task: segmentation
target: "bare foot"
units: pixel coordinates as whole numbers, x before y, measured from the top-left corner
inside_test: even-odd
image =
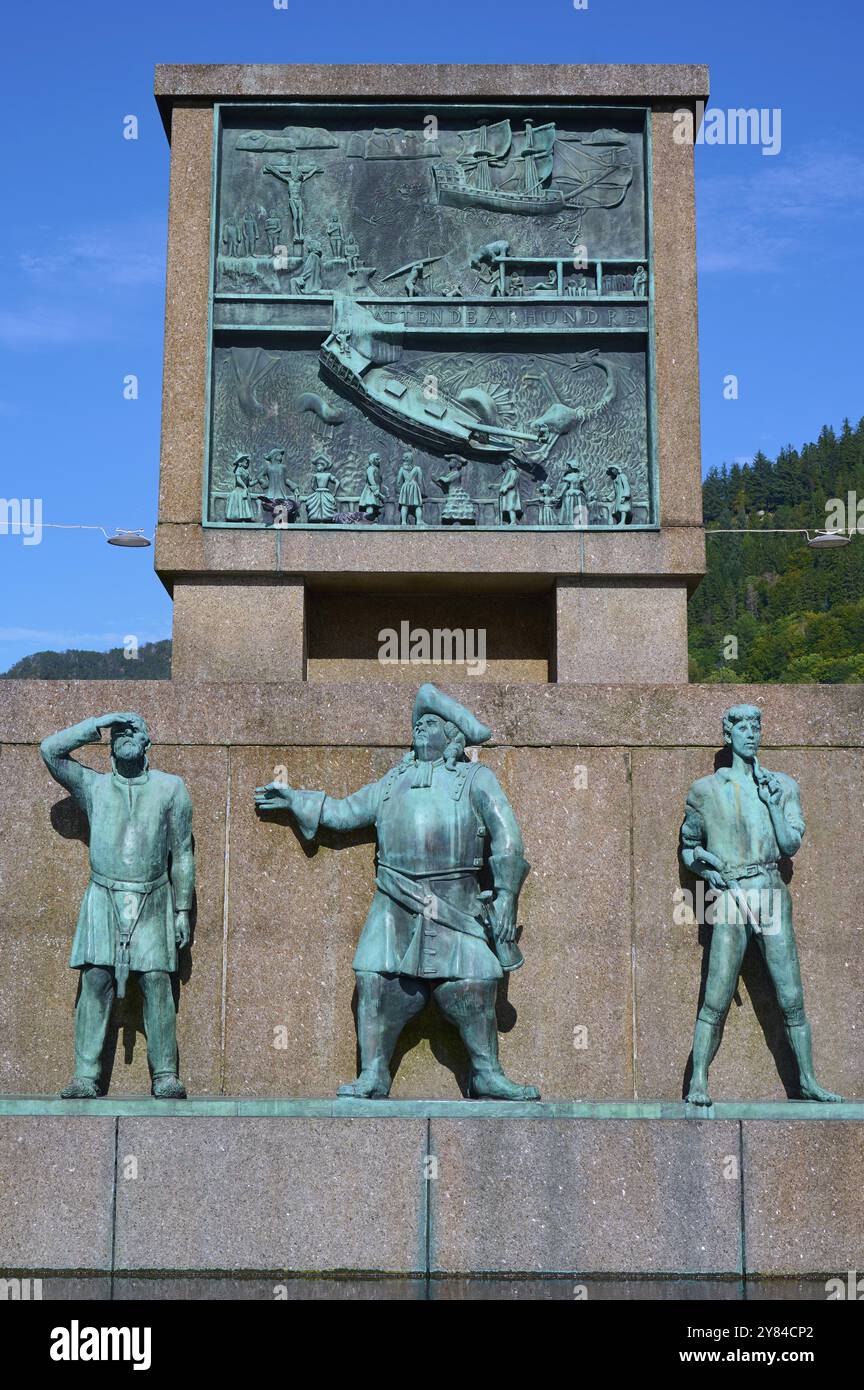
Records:
[[[363,1098],[386,1098],[389,1094],[391,1083],[391,1077],[385,1069],[376,1067],[371,1067],[362,1070],[354,1082],[345,1084],[338,1088],[337,1095],[342,1097]]]
[[[842,1102],[844,1098],[840,1095],[832,1092],[820,1085],[813,1078],[806,1082],[802,1080],[800,1086],[800,1099],[820,1102]]]
[[[470,1082],[469,1093],[474,1099],[498,1099],[512,1101],[534,1101],[540,1099],[540,1090],[534,1085],[521,1085],[511,1081],[503,1071],[473,1071]]]
[[[97,1082],[89,1078],[73,1077],[72,1081],[60,1092],[61,1098],[90,1099],[99,1097],[101,1093]]]
[[[694,1082],[691,1085],[687,1098],[688,1104],[706,1107],[710,1107],[713,1103],[705,1083],[701,1084]]]

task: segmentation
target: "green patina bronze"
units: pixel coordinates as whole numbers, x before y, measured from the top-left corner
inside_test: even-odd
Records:
[[[168,1100],[186,1095],[178,1076],[176,1014],[172,982],[178,963],[178,948],[188,947],[195,878],[189,793],[180,777],[150,769],[147,756],[150,739],[145,721],[135,713],[112,713],[86,720],[46,738],[41,745],[42,756],[52,776],[71,793],[89,820],[90,880],[82,902],[70,960],[71,967],[80,970],[80,992],[75,1013],[75,1074],[62,1096],[86,1100],[102,1093],[104,1048],[114,997],[124,997],[129,973],[136,973],[143,997],[143,1012],[153,1095]],[[110,730],[112,771],[102,774],[72,759],[71,753],[84,745],[101,742],[101,729]]]
[[[653,356],[649,122],[647,108],[513,102],[507,105],[412,102],[300,104],[216,104],[210,298],[211,320],[204,524],[212,526],[609,529],[658,525],[652,396]],[[282,467],[296,486],[287,492]]]
[[[693,1067],[688,1102],[701,1107],[709,1107],[708,1069],[719,1047],[723,1024],[735,991],[746,948],[753,939],[761,950],[782,1011],[787,1036],[798,1065],[801,1099],[835,1103],[843,1098],[820,1086],[814,1075],[810,1026],[805,1013],[802,983],[792,920],[792,900],[781,868],[799,849],[805,829],[797,782],[791,776],[761,768],[757,757],[761,736],[761,710],[745,703],[726,710],[723,720],[724,741],[731,752],[731,764],[695,782],[689,790],[681,833],[681,858],[686,868],[705,880],[715,894],[710,910],[712,929],[708,974],[693,1043]]]
[[[402,1029],[433,997],[444,1015],[458,1030],[471,1058],[470,1092],[476,1099],[539,1100],[537,1087],[515,1084],[505,1075],[499,1061],[495,1005],[499,979],[524,962],[516,942],[518,897],[529,868],[515,814],[491,769],[466,757],[465,747],[487,741],[492,732],[461,705],[429,683],[419,689],[413,710],[413,743],[410,752],[382,778],[341,799],[275,782],[255,790],[258,811],[290,810],[304,839],[312,841],[320,827],[345,832],[373,826],[377,835],[376,890],[354,960],[358,994],[357,1028],[362,1070],[355,1081],[338,1089],[340,1096],[386,1098],[391,1086],[390,1059]]]

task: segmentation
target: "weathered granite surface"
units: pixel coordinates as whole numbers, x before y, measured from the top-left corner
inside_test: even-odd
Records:
[[[825,1298],[825,1279],[860,1267],[863,1120],[503,1118],[474,1106],[466,1117],[397,1115],[342,1117],[194,1114],[183,1115],[0,1115],[0,1276],[38,1274],[46,1280],[45,1298],[109,1298],[104,1276],[114,1275],[113,1298],[325,1298],[327,1277],[338,1273],[384,1280],[376,1289],[357,1283],[340,1296],[414,1298],[574,1298],[574,1284],[584,1285],[588,1299],[742,1298]],[[532,1282],[519,1291],[503,1280],[514,1274]]]
[[[201,470],[204,451],[207,328],[210,240],[210,197],[205,195],[200,176],[203,169],[212,159],[213,117],[211,105],[180,108],[173,117],[168,223],[159,516],[162,521],[201,521]]]
[[[559,578],[555,590],[555,678],[557,682],[593,680],[599,684],[621,681],[660,683],[686,683],[688,674],[687,649],[687,591],[685,585],[653,585],[635,582],[615,584],[586,584]]]
[[[303,585],[287,577],[275,582],[264,577],[231,583],[174,583],[174,634],[172,652],[172,674],[185,681],[245,680],[252,670],[259,670],[278,680],[305,679],[305,603]]]
[[[115,1120],[104,1116],[88,1116],[83,1113],[79,1116],[0,1116],[0,1273],[27,1270],[98,1272],[111,1268]]]
[[[156,568],[168,587],[185,578],[208,575],[219,584],[225,575],[248,575],[274,571],[303,578],[312,587],[358,590],[436,592],[458,589],[524,592],[550,588],[555,576],[617,577],[671,575],[694,588],[705,567],[705,542],[700,523],[664,527],[661,531],[597,532],[477,531],[469,534],[427,530],[405,536],[396,531],[273,529],[237,533],[204,528],[198,524],[161,521],[156,534]]]
[[[483,1124],[454,1120],[434,1120],[431,1127],[431,1146],[439,1165],[432,1210],[430,1261],[433,1270],[496,1271],[518,1267],[529,1272],[601,1271],[692,1274],[741,1272],[740,1183],[723,1178],[729,1155],[737,1154],[737,1125],[723,1122],[559,1121],[491,1120]]]
[[[452,593],[443,606],[441,595],[405,592],[390,596],[306,589],[307,678],[311,681],[387,680],[416,688],[421,681],[440,681],[442,662],[381,664],[382,632],[407,633],[409,643],[414,633],[439,634],[438,655],[465,655],[466,661],[454,662],[450,668],[457,679],[547,683],[553,620],[551,593],[501,594]]]
[[[850,1270],[861,1276],[864,1245],[864,1208],[860,1199],[864,1180],[864,1149],[860,1137],[836,1121],[800,1127],[783,1123],[773,1124],[755,1121],[745,1124],[743,1140],[745,1229],[748,1264],[766,1274],[804,1274],[814,1270],[825,1270],[845,1279]]]
[[[190,99],[311,96],[342,97],[382,97],[433,96],[443,98],[496,96],[597,98],[606,97],[630,100],[677,98],[694,101],[708,96],[708,68],[699,64],[458,64],[446,63],[390,64],[161,64],[155,68],[155,95],[163,109]]]
[[[193,681],[98,681],[10,680],[0,682],[0,757],[3,744],[37,744],[45,733],[76,721],[97,710],[125,708],[134,694],[134,706],[146,719],[156,744],[367,747],[403,747],[409,732],[411,702],[403,684],[386,681],[347,682],[201,683]],[[489,746],[548,747],[696,748],[717,750],[722,713],[732,703],[751,702],[761,706],[765,722],[764,748],[864,748],[864,685],[748,685],[548,684],[540,687],[480,680],[453,682],[443,666],[436,684],[473,709],[481,710],[493,733]]]
[[[213,1119],[120,1120],[117,1153],[138,1158],[138,1178],[118,1183],[115,1258],[117,1270],[284,1270],[361,1269],[408,1272],[422,1270],[425,1220],[421,1174],[427,1126],[420,1120],[290,1120],[238,1118],[233,1120]]]

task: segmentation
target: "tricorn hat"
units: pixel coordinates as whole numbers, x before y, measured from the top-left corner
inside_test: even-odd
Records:
[[[455,724],[464,736],[467,745],[474,745],[484,743],[491,737],[492,731],[489,727],[482,723],[463,705],[441,691],[433,683],[424,683],[418,690],[414,705],[412,717],[412,726],[423,714],[432,713],[451,723]]]

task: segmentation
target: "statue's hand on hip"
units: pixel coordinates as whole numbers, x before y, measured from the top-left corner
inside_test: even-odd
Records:
[[[177,910],[175,913],[175,941],[178,948],[182,949],[188,946],[190,941],[190,927],[189,914],[188,910]]]
[[[693,860],[693,868],[714,890],[721,891],[726,889],[728,885],[722,872],[723,866],[722,861],[715,855],[703,847],[699,847],[694,851]]]
[[[281,811],[293,809],[293,789],[287,783],[273,782],[255,789],[255,802],[257,811]]]

